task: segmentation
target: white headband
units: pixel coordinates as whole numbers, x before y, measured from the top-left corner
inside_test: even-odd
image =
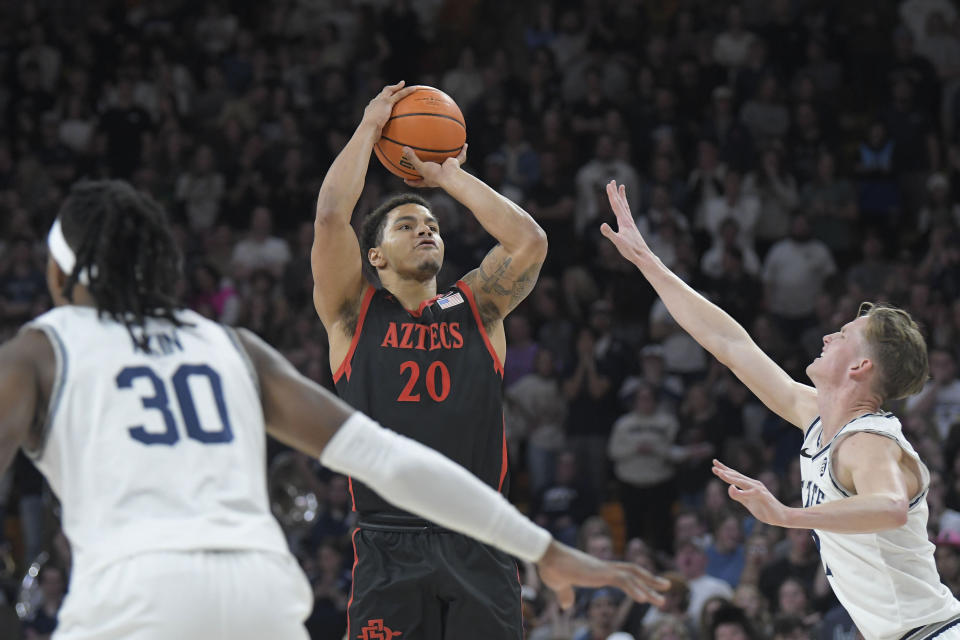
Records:
[[[48,248],[52,257],[64,273],[68,276],[72,275],[76,262],[76,255],[66,241],[62,231],[60,219],[59,216],[53,224],[48,235],[47,242]],[[78,275],[78,280],[82,285],[87,286],[90,284],[87,270],[83,268]]]

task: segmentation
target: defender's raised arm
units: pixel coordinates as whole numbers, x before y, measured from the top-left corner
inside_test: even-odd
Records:
[[[757,346],[744,328],[725,312],[693,289],[667,268],[651,250],[638,230],[629,208],[624,188],[611,181],[607,186],[607,194],[617,220],[618,228],[616,232],[605,222],[601,227],[601,233],[613,243],[621,254],[635,265],[653,287],[670,313],[681,327],[748,386],[767,407],[792,424],[802,429],[806,428],[818,413],[816,389],[793,380]]]

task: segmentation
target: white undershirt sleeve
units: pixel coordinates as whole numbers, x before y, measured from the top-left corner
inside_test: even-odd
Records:
[[[549,533],[526,518],[498,492],[489,487],[462,467],[430,448],[382,427],[358,411],[345,422],[327,444],[320,457],[321,464],[362,481],[395,506],[425,518],[439,525],[462,533],[526,561],[535,562],[541,559],[552,539]]]

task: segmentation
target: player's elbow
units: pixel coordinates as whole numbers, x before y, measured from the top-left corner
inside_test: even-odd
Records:
[[[525,233],[525,237],[523,242],[522,255],[529,256],[531,260],[537,263],[543,262],[547,254],[548,246],[548,241],[547,236],[543,229],[538,225],[535,222],[530,229]]]
[[[890,528],[898,528],[903,526],[907,523],[908,517],[909,504],[905,498],[894,496],[889,496],[886,506],[886,513],[891,524]]]

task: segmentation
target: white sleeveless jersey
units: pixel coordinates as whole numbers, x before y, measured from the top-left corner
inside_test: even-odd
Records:
[[[923,484],[910,503],[906,524],[898,528],[872,534],[841,534],[817,530],[814,534],[829,582],[840,602],[846,609],[866,640],[897,640],[916,629],[917,635],[910,634],[911,638],[927,638],[925,626],[932,625],[929,631],[960,614],[960,603],[940,581],[934,559],[934,547],[927,535],[928,506],[925,499],[929,484],[929,472],[903,434],[899,420],[890,413],[862,415],[844,426],[830,442],[822,442],[822,424],[818,416],[805,434],[801,456],[802,492],[804,507],[840,500],[852,494],[838,482],[833,470],[832,455],[841,439],[858,432],[870,432],[893,439],[919,467]]]
[[[152,355],[136,349],[126,327],[87,307],[67,306],[52,310],[26,325],[46,332],[57,358],[57,374],[51,397],[43,443],[39,450],[27,451],[61,501],[63,529],[71,544],[75,571],[93,571],[119,559],[144,552],[178,550],[256,550],[289,553],[282,531],[270,512],[265,477],[265,426],[255,372],[232,331],[187,310],[178,315],[188,325],[177,329],[164,320],[148,320],[147,329]]]

